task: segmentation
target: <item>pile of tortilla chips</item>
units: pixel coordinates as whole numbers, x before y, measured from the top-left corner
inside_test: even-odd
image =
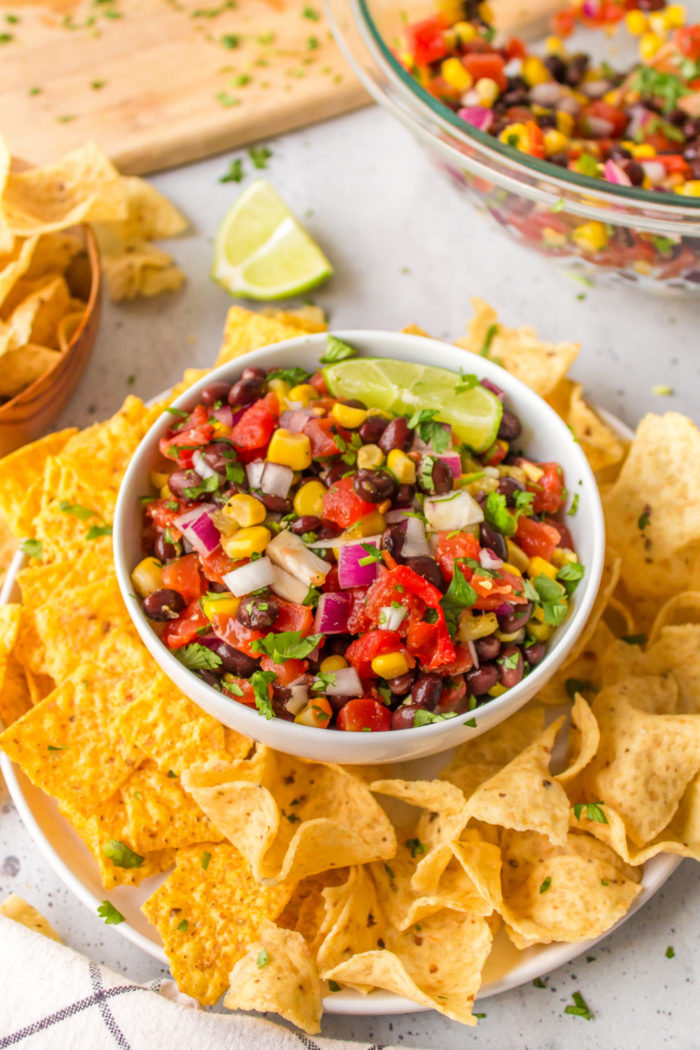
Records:
[[[95,143],[89,143],[44,167],[14,171],[6,144],[0,136],[0,400],[11,399],[51,368],[69,345],[84,316],[91,281],[82,224],[92,223],[99,245],[109,293],[114,300],[128,299],[140,294],[150,296],[180,287],[185,278],[168,254],[149,243],[155,239],[176,236],[188,227],[185,219],[171,203],[140,178],[121,176]]]
[[[561,411],[602,478],[610,544],[600,593],[586,631],[566,664],[527,707],[495,728],[456,749],[436,780],[395,779],[391,768],[341,767],[278,754],[223,727],[196,707],[161,673],[137,638],[116,586],[109,535],[119,481],[130,456],[163,404],[148,408],[133,397],[106,423],[54,434],[0,461],[0,509],[32,558],[18,576],[22,602],[0,609],[0,716],[7,725],[0,746],[52,798],[94,855],[106,891],[152,878],[143,912],[158,929],[179,988],[208,1005],[222,997],[228,1008],[276,1012],[310,1033],[319,1031],[323,996],[344,989],[387,989],[468,1025],[494,938],[507,938],[515,948],[596,938],[624,916],[640,893],[644,861],[662,851],[700,859],[700,493],[692,478],[700,452],[700,435],[691,422],[675,414],[644,419],[630,448],[582,400],[580,387],[565,376],[578,348],[571,344],[545,345],[531,329],[509,330],[479,301],[464,349],[488,354],[517,373]],[[256,347],[324,326],[317,313],[264,316],[232,307],[218,364]],[[203,373],[190,372],[175,395]],[[119,913],[105,905],[108,921],[119,921]]]

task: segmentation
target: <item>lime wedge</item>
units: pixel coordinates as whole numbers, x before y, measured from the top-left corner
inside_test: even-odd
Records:
[[[330,393],[336,397],[361,399],[367,406],[397,413],[411,414],[418,409],[437,409],[436,419],[450,424],[455,435],[477,452],[487,450],[496,438],[503,410],[499,398],[479,384],[459,393],[455,391],[460,378],[455,373],[441,368],[391,359],[358,357],[330,365],[322,371]]]
[[[212,277],[232,294],[263,300],[279,299],[303,293],[316,286],[332,274],[332,267],[318,246],[298,222],[283,201],[265,180],[256,180],[229,209],[219,229],[215,244]]]

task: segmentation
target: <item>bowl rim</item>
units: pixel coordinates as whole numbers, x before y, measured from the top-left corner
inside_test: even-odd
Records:
[[[446,133],[463,141],[473,147],[475,142],[484,152],[495,154],[516,172],[520,170],[547,178],[568,187],[584,190],[589,195],[594,194],[600,207],[605,205],[606,199],[618,204],[621,199],[636,209],[638,205],[650,206],[673,211],[673,220],[683,216],[694,221],[700,219],[700,198],[685,197],[675,194],[622,186],[557,167],[549,162],[532,157],[474,127],[459,119],[448,106],[433,97],[394,57],[369,10],[368,0],[350,0],[350,7],[356,12],[355,17],[370,52],[383,63],[385,69],[411,101],[417,101],[428,109]],[[343,50],[367,87],[367,81],[352,59],[352,50],[346,45]],[[337,37],[344,38],[337,21],[331,14],[331,24]],[[324,1],[328,12],[328,0]]]
[[[586,565],[586,588],[581,601],[561,627],[560,633],[540,664],[516,685],[481,707],[435,723],[410,729],[412,740],[443,736],[449,740],[450,730],[471,719],[478,720],[479,711],[499,713],[498,723],[516,711],[548,681],[570,652],[586,625],[598,592],[603,568],[605,548],[605,526],[597,482],[583,450],[571,436],[566,424],[543,398],[521,381],[487,358],[479,358],[474,364],[475,369],[502,388],[506,396],[518,405],[524,400],[532,408],[522,417],[529,422],[533,409],[545,414],[571,446],[571,453],[578,462],[578,472],[585,481],[587,493],[585,505],[592,537],[592,555]],[[141,599],[133,593],[131,579],[131,567],[127,558],[127,523],[138,505],[131,497],[130,488],[145,485],[143,459],[151,455],[154,443],[172,423],[172,414],[165,410],[153,423],[133,453],[120,485],[114,514],[113,535],[113,561],[122,598],[141,640],[169,679],[199,706],[199,701],[177,683],[186,670],[153,630],[143,611]],[[232,374],[251,364],[265,365],[266,359],[316,344],[320,350],[330,333],[349,343],[359,340],[369,340],[378,344],[377,356],[381,356],[382,344],[398,338],[408,345],[426,351],[426,343],[437,351],[459,349],[442,340],[405,333],[373,329],[340,329],[335,331],[301,335],[249,351],[209,371],[174,400],[168,408],[189,408],[196,404],[200,391],[212,383],[229,380]],[[240,704],[236,708],[236,729],[248,736],[258,740],[261,715],[256,709]],[[317,739],[323,752],[318,729],[274,718],[281,735],[293,728],[293,738],[308,743]],[[361,734],[345,733],[344,737],[349,749],[362,753]],[[213,700],[220,700],[221,694],[188,671],[196,689],[210,691]],[[374,737],[384,737],[396,730],[374,732]],[[278,742],[275,749],[285,750]]]
[[[87,325],[91,319],[98,304],[102,288],[99,246],[93,229],[88,223],[76,224],[83,232],[85,239],[84,249],[88,257],[91,269],[90,292],[79,324],[64,351],[57,351],[57,360],[28,386],[0,405],[0,414],[17,407],[23,399],[31,400],[41,384],[49,383],[54,373],[64,365],[80,340]]]

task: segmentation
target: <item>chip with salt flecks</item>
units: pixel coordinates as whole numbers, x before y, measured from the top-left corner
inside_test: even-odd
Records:
[[[628,643],[620,639],[612,640],[601,655],[606,685],[611,685],[629,676],[658,676],[668,682],[668,687],[646,697],[635,696],[635,706],[660,713],[700,714],[700,624],[686,623],[662,628],[653,644],[641,645]],[[654,707],[650,707],[649,699],[654,701]]]
[[[183,785],[219,829],[248,859],[256,878],[268,882],[302,878],[331,868],[389,858],[396,852],[396,839],[393,826],[364,783],[352,774],[351,768],[307,761],[260,747],[253,758],[239,760],[226,765],[196,765],[183,774]]]
[[[153,297],[164,291],[175,291],[185,283],[185,275],[174,263],[170,254],[144,241],[137,241],[119,254],[102,256],[102,266],[110,298],[117,302],[134,299],[138,296]]]
[[[9,351],[2,356],[2,362],[0,374],[0,398],[12,398],[36,381],[58,362],[60,358],[57,350],[32,343],[28,343],[18,349]]]
[[[583,398],[581,384],[577,383],[573,387],[566,420],[584,451],[593,471],[600,471],[621,462],[625,457],[627,445],[591,407]]]
[[[71,437],[78,433],[77,428],[67,428],[24,446],[0,460],[0,512],[15,535],[21,538],[32,534],[33,521],[41,507],[42,491],[41,484],[47,460],[59,453]]]
[[[293,883],[283,883],[273,886],[261,886],[254,877],[246,860],[235,847],[227,843],[203,843],[177,850],[175,869],[142,907],[144,914],[159,930],[173,975],[180,989],[205,1005],[214,1004],[228,988],[230,971],[238,960],[242,958],[264,919],[275,920],[285,907],[293,889]],[[206,852],[208,859],[205,866],[202,860]]]
[[[31,706],[31,700],[27,683],[22,670],[13,653],[20,626],[22,611],[21,606],[14,604],[0,605],[0,721],[8,726],[22,716]]]
[[[302,879],[296,886],[287,905],[277,920],[277,925],[301,933],[309,946],[316,950],[319,933],[324,919],[326,907],[323,892],[328,887],[339,886],[347,881],[349,869],[345,868],[333,869]]]
[[[315,961],[302,935],[279,927],[266,920],[261,925],[256,939],[249,944],[245,955],[235,964],[230,976],[230,987],[224,999],[224,1006],[230,1009],[240,1009],[261,1012],[270,1011],[278,1014],[309,1034],[319,1033],[322,1007],[321,983]]]
[[[265,317],[237,306],[230,307],[226,319],[223,341],[215,364],[218,366],[245,353],[277,342],[307,334],[303,328]]]
[[[274,307],[264,307],[261,311],[262,315],[283,324],[312,333],[326,331],[328,327],[326,316],[324,310],[318,306],[307,303],[297,308],[281,309]]]
[[[482,299],[474,298],[471,302],[475,314],[469,323],[467,336],[456,341],[456,345],[475,354],[483,356],[499,364],[542,396],[549,394],[568,370],[578,354],[579,345],[575,343],[548,344],[538,337],[535,329],[527,325],[517,329],[510,329],[498,322],[497,312]]]
[[[667,626],[690,624],[700,624],[700,591],[682,591],[668,599],[659,609],[649,632],[649,643],[653,644],[658,638],[663,628]]]
[[[8,896],[0,905],[0,914],[32,930],[60,943],[62,939],[46,918],[34,907],[18,895],[13,893]]]
[[[560,784],[567,784],[573,781],[591,761],[599,747],[600,739],[600,733],[597,722],[588,704],[580,694],[576,693],[571,713],[572,731],[569,735],[569,745],[571,752],[567,766],[553,778]]]
[[[118,710],[134,698],[130,685],[118,676],[113,676],[90,664],[85,664],[58,686],[55,691],[0,735],[0,747],[12,761],[17,762],[32,782],[60,802],[84,809],[108,798],[139,764],[140,752],[124,741],[115,724]]]

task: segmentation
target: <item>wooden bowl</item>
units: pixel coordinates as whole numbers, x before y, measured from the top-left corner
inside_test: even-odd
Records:
[[[92,352],[99,325],[102,288],[98,246],[92,229],[86,225],[79,228],[85,237],[85,248],[71,264],[71,271],[67,278],[72,291],[81,298],[86,299],[87,305],[81,321],[65,350],[59,354],[51,368],[13,398],[0,405],[0,456],[4,456],[18,447],[39,437],[49,428],[71,396]]]

